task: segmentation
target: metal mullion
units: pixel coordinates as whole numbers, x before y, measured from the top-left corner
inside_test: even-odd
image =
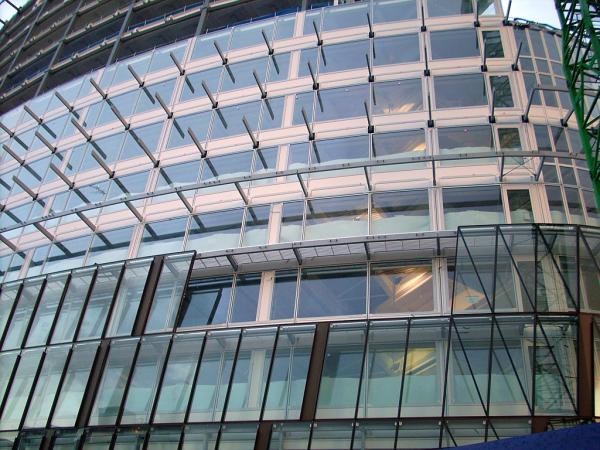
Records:
[[[158,255],[153,257],[148,272],[143,290],[141,295],[140,300],[130,335],[140,335],[144,334],[150,314],[150,312],[158,286],[164,265],[164,255]]]
[[[45,289],[48,283],[47,280],[49,275],[46,275],[43,282],[34,304],[34,307],[29,318],[28,323],[23,336],[21,343],[19,344],[19,348],[23,348],[26,343],[29,334],[33,325],[33,320],[39,308],[40,302],[43,297]]]
[[[41,355],[36,371],[33,378],[33,382],[30,388],[25,405],[23,409],[22,415],[20,419],[18,428],[20,431],[23,427],[24,422],[32,400],[36,385],[43,367],[46,355],[46,350],[44,350]]]
[[[50,345],[52,336],[54,332],[60,313],[72,279],[72,271],[67,276],[67,277],[56,311],[51,325],[45,342],[46,345]]]
[[[580,272],[581,268],[580,259],[580,249],[581,231],[580,227],[576,227],[576,290],[577,294],[576,301],[576,311],[579,315],[581,308],[581,279]]]
[[[60,395],[66,376],[67,370],[69,366],[73,352],[73,348],[75,344],[71,344],[66,358],[63,367],[62,371],[51,407],[46,420],[46,428],[49,428],[51,425],[52,418],[54,414]]]
[[[127,261],[122,263],[121,269],[118,278],[109,308],[101,335],[102,338],[106,338],[106,334],[110,325],[114,311],[121,286],[127,267]]]
[[[82,399],[80,407],[75,421],[76,425],[85,426],[88,422],[90,413],[101,382],[101,378],[104,372],[110,353],[110,341],[106,340],[102,340],[96,350],[96,353],[90,374],[87,381],[86,388],[86,394]],[[97,383],[93,386],[94,375],[97,375]]]
[[[363,351],[359,382],[358,384],[357,395],[355,404],[354,421],[352,428],[351,441],[351,447],[354,448],[354,440],[356,428],[356,424],[360,403],[362,386],[362,382],[364,375],[365,371],[366,355],[368,349],[368,345],[370,329],[370,322],[366,321],[364,332],[365,332],[365,341],[363,345]]]
[[[155,398],[154,399],[149,418],[149,424],[153,424],[156,411],[160,397],[162,386],[169,362],[170,357],[173,345],[174,337],[176,336],[172,335],[171,336],[165,355],[164,361],[159,378],[157,385]]]
[[[265,388],[259,417],[259,421],[262,422],[267,401],[272,373],[274,365],[276,353],[282,325],[278,325],[276,333],[273,347],[267,375]],[[290,352],[290,358],[291,356],[291,350]]]
[[[98,273],[99,269],[96,267],[92,275],[89,286],[82,305],[81,310],[76,327],[73,334],[72,341],[78,341],[79,333],[82,325],[86,310],[88,305],[98,277]]]
[[[13,303],[9,312],[6,324],[2,333],[0,336],[0,349],[2,349],[6,336],[8,333],[9,326],[12,321],[24,287],[24,281],[21,281],[17,290]],[[0,412],[1,414],[1,407]]]
[[[220,422],[223,423],[225,419],[232,388],[232,382],[234,378],[238,360],[241,344],[243,339],[243,335],[244,329],[240,329],[239,335],[233,361],[227,389],[221,414]],[[219,432],[219,437],[217,443],[217,450],[218,446],[221,432]]]
[[[184,297],[186,289],[183,289],[180,297],[179,298],[179,302],[177,308],[175,312],[174,322],[170,328],[174,333],[177,329],[177,325],[181,314],[182,305],[182,301]],[[187,273],[185,281],[186,288],[189,284],[197,252],[194,250],[192,253],[192,257]],[[160,278],[159,281],[160,284]],[[158,289],[158,283],[157,286]],[[165,259],[166,261],[166,256]]]
[[[116,427],[120,426],[129,390],[133,375],[135,371],[137,362],[142,344],[142,338],[140,338],[137,343],[132,362],[127,378],[125,388],[123,393],[115,422]]]

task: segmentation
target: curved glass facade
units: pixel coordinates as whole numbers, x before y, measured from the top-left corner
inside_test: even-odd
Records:
[[[379,0],[329,6],[259,0],[250,2],[187,2],[103,3],[94,17],[85,1],[46,11],[34,4],[19,17],[28,35],[0,85],[5,113],[0,116],[0,424],[0,447],[98,449],[225,449],[432,448],[495,440],[595,417],[596,292],[600,282],[600,219],[561,67],[560,37],[550,30],[504,23],[499,1]],[[37,26],[54,15],[69,23],[42,72],[33,73],[29,63],[17,63],[38,40]],[[100,69],[89,71],[93,58],[103,61]],[[30,82],[20,85],[16,72]]]

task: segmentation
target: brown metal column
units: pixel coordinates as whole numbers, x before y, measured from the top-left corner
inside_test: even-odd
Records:
[[[163,256],[155,256],[150,268],[148,276],[140,302],[136,319],[133,329],[132,335],[137,336],[141,336],[144,332],[156,290],[159,280],[164,260]]]
[[[318,395],[322,373],[327,342],[329,327],[329,323],[323,322],[316,325],[316,326],[308,373],[301,412],[300,420],[307,421],[312,421],[315,417]]]
[[[578,344],[577,390],[578,413],[579,417],[585,419],[591,419],[594,414],[594,372],[593,349],[593,315],[580,312],[579,317]]]

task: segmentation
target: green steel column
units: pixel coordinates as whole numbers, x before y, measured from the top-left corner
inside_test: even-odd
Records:
[[[562,27],[563,65],[587,161],[589,166],[597,203],[600,208],[600,121],[600,43],[598,36],[600,29],[600,5],[593,1],[583,0],[554,0]]]

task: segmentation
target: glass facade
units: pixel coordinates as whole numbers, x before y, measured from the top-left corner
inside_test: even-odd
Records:
[[[439,448],[496,440],[543,430],[552,424],[596,419],[600,366],[596,292],[600,281],[600,219],[575,121],[562,122],[572,105],[564,92],[535,91],[527,120],[522,117],[534,86],[564,86],[559,35],[535,26],[504,25],[500,0],[371,0],[357,3],[284,1],[144,3],[131,8],[126,1],[95,5],[28,7],[36,25],[64,13],[56,47],[26,61],[29,49],[39,45],[35,32],[17,53],[15,67],[0,63],[0,448],[113,450]],[[511,68],[520,46],[519,71]]]

